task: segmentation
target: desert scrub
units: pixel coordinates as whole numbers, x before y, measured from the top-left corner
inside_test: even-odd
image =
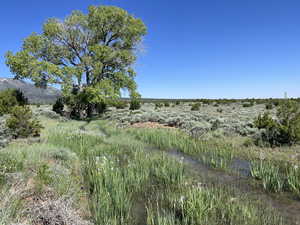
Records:
[[[201,107],[200,103],[194,103],[193,105],[192,103],[191,110],[194,111],[199,111],[200,109],[200,105]]]
[[[43,128],[39,121],[38,120],[33,118],[33,114],[28,106],[16,106],[11,110],[11,114],[10,116],[6,121],[6,125],[10,130],[14,138],[19,138],[19,137],[23,138],[32,136],[33,137],[41,136],[40,135],[41,129]]]

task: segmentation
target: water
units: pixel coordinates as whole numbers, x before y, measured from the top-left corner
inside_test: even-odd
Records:
[[[231,173],[211,168],[207,165],[200,161],[193,158],[192,157],[180,152],[173,149],[173,150],[164,151],[168,156],[174,159],[182,162],[189,168],[191,172],[197,175],[202,179],[211,181],[217,184],[228,186],[235,188],[242,194],[246,194],[250,195],[255,199],[261,201],[274,208],[285,218],[286,218],[288,223],[291,224],[300,225],[300,201],[292,198],[286,194],[278,194],[266,193],[259,185],[255,185],[256,181],[252,178],[250,178],[251,167],[251,163],[248,161],[236,158],[231,162],[230,168],[235,172]],[[161,150],[149,147],[145,150],[150,151],[161,152]]]

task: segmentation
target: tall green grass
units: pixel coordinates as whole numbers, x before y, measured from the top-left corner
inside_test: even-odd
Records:
[[[123,145],[117,143],[113,144],[106,144],[96,147],[89,157],[85,166],[85,179],[88,185],[90,191],[91,209],[95,224],[134,224],[135,218],[139,216],[134,214],[132,209],[135,207],[136,199],[145,199],[148,191],[158,191],[160,187],[179,185],[183,179],[183,165],[169,159],[164,155],[151,155],[143,151],[142,144],[132,140],[127,142],[123,142]]]
[[[114,225],[128,224],[167,225],[217,224],[224,225],[230,224],[267,225],[283,224],[282,219],[277,212],[265,206],[252,201],[251,197],[240,194],[235,190],[228,190],[222,186],[214,187],[208,183],[203,186],[195,186],[194,183],[204,181],[191,176],[184,164],[171,158],[165,152],[147,151],[146,148],[151,145],[163,150],[174,149],[190,155],[216,168],[227,168],[232,158],[231,146],[195,140],[179,132],[160,130],[150,130],[136,129],[124,130],[116,129],[110,124],[104,121],[93,121],[89,123],[74,121],[54,124],[51,120],[46,122],[52,124],[43,133],[42,142],[29,146],[13,145],[7,148],[4,154],[13,154],[15,162],[22,162],[18,168],[12,168],[12,172],[32,168],[41,182],[51,187],[61,196],[82,197],[82,185],[88,195],[89,207],[91,218],[95,225],[109,224]],[[10,208],[0,209],[0,224],[18,213],[20,206],[19,198],[11,198],[14,202]],[[290,186],[297,190],[298,174],[296,167],[288,172],[295,175],[287,180]],[[50,163],[46,168],[42,164],[54,161],[54,166]]]
[[[258,161],[253,161],[251,168],[251,176],[261,181],[264,189],[268,191],[274,192],[278,192],[287,191],[294,193],[296,196],[300,197],[300,170],[298,165],[287,163],[275,161],[263,160]]]
[[[169,158],[167,154],[162,153],[145,151],[145,147],[149,144],[156,146],[162,149],[170,149],[175,148],[200,159],[212,163],[214,167],[226,167],[232,158],[229,147],[220,146],[202,142],[197,142],[184,136],[157,130],[153,131],[121,131],[101,123],[107,137],[100,137],[96,135],[91,135],[87,132],[78,132],[75,127],[71,129],[65,127],[48,134],[47,141],[51,144],[71,149],[81,158],[82,173],[89,196],[91,214],[94,224],[131,225],[138,224],[142,221],[148,225],[165,225],[218,224],[223,225],[231,224],[268,225],[283,224],[280,216],[267,207],[255,204],[248,196],[242,196],[233,191],[228,191],[224,187],[208,188],[200,188],[193,185],[193,178],[187,174],[184,164]],[[93,123],[88,125],[86,129],[92,128],[95,133],[99,129]],[[145,215],[135,211],[138,206],[144,209]],[[207,158],[202,158],[203,153]]]
[[[155,202],[149,202],[147,209],[148,215],[147,219],[148,225],[169,225],[173,224],[188,225],[194,224],[201,225],[213,224],[228,225],[234,225],[239,224],[248,225],[252,224],[263,225],[285,224],[281,217],[276,214],[272,209],[264,207],[263,205],[249,203],[247,196],[240,196],[233,194],[234,190],[219,187],[207,188],[195,188],[187,187],[178,194],[170,192],[163,196]]]
[[[174,149],[197,158],[198,159],[215,168],[221,168],[225,169],[230,165],[233,157],[232,149],[231,145],[227,144],[222,144],[214,142],[204,141],[197,140],[190,137],[182,132],[163,129],[130,129],[129,132],[134,135],[138,139],[161,149],[167,150]]]

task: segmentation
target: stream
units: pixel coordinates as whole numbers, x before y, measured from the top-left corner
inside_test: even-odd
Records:
[[[248,194],[254,199],[261,201],[274,208],[286,219],[288,223],[300,225],[300,201],[292,198],[279,193],[268,193],[261,189],[258,185],[254,185],[250,183],[255,183],[254,179],[249,177],[250,175],[251,167],[250,162],[246,161],[247,160],[234,159],[230,167],[232,169],[238,173],[230,173],[223,171],[211,168],[207,165],[183,153],[173,149],[171,150],[163,151],[165,154],[174,159],[182,162],[189,168],[191,172],[200,177],[214,182],[217,184],[228,186],[235,188],[242,194]],[[161,150],[147,146],[146,151],[163,152]]]

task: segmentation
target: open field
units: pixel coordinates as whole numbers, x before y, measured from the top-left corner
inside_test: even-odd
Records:
[[[38,0],[29,1],[3,1],[3,33],[0,37],[0,76],[0,225],[300,225],[300,129],[299,64],[297,60],[299,49],[299,5],[284,2],[242,1],[192,1],[185,4],[181,1],[172,1],[172,8],[168,1],[144,1],[142,5],[134,1],[44,1],[42,6]]]
[[[146,225],[239,224],[300,224],[300,173],[297,147],[265,148],[243,145],[245,138],[236,133],[230,136],[224,134],[217,136],[211,135],[207,138],[192,138],[185,129],[178,129],[174,125],[172,129],[156,128],[127,126],[121,129],[119,121],[111,121],[100,119],[85,121],[66,120],[52,113],[44,107],[37,108],[33,110],[38,114],[45,128],[40,138],[22,139],[13,141],[6,147],[0,150],[1,158],[0,176],[1,180],[0,224],[129,224]],[[223,118],[226,124],[234,114],[236,119],[250,120],[249,115],[265,110],[264,104],[245,108],[237,105],[222,106],[223,113],[216,112],[218,107],[203,108],[190,114],[189,106],[178,106],[158,109],[156,113],[168,118],[172,114],[179,116],[184,115],[203,120],[205,114],[212,118]],[[133,111],[134,115],[141,115],[155,111],[146,105],[139,111]],[[111,114],[125,113],[125,110],[107,112]],[[233,107],[238,108],[237,112],[231,112]]]

